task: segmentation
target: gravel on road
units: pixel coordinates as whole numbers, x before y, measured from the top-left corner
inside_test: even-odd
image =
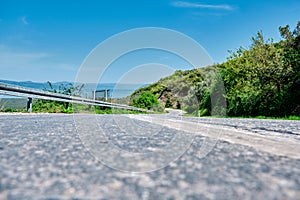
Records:
[[[300,153],[296,151],[294,156],[282,155],[266,151],[250,142],[246,143],[235,140],[210,138],[209,134],[196,134],[191,144],[182,156],[160,169],[145,173],[124,172],[110,168],[100,161],[84,146],[72,115],[56,114],[0,114],[0,199],[153,199],[157,200],[162,199],[300,199],[300,161],[297,157]],[[146,120],[139,120],[139,116],[113,115],[90,115],[91,118],[96,118],[100,127],[108,133],[108,139],[121,149],[128,152],[149,152],[166,147],[176,134],[189,134],[178,128],[173,128],[169,126],[176,117],[166,116],[165,120],[172,120],[166,124],[153,123]],[[247,138],[260,137],[265,139],[257,142],[263,142],[273,139],[278,143],[281,138],[283,147],[291,142],[299,145],[300,125],[299,121],[261,120],[235,119],[200,119],[180,117],[182,123],[209,125],[218,128],[225,128],[227,132],[243,134],[248,134]],[[214,145],[205,157],[199,154],[205,141],[212,140]],[[124,130],[129,121],[141,128],[132,130],[128,128]],[[153,122],[161,121],[159,116],[151,115]],[[143,128],[156,130],[148,134]],[[181,121],[175,121],[178,125]],[[231,137],[230,133],[226,137]]]

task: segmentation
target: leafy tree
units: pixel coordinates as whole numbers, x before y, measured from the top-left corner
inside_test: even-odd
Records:
[[[299,87],[299,48],[297,44],[298,31],[300,23],[298,23],[297,27],[293,33],[288,26],[278,28],[284,40],[276,44],[271,40],[265,40],[262,31],[258,32],[257,36],[252,38],[252,44],[248,50],[241,48],[232,54],[228,61],[219,66],[226,88],[226,96],[228,103],[228,107],[227,114],[234,116],[255,116],[259,115],[276,116],[282,116],[291,114],[293,109],[299,105],[299,100],[294,99],[295,95],[299,99]]]
[[[141,94],[138,99],[133,99],[133,106],[140,108],[147,109],[149,110],[155,108],[153,107],[157,107],[159,104],[157,97],[150,92],[148,91],[146,91]]]
[[[286,104],[287,111],[295,115],[300,115],[300,89],[299,91],[300,85],[300,21],[298,21],[297,25],[293,31],[291,31],[289,26],[281,27],[280,26],[280,31],[281,35],[285,40],[281,41],[278,46],[284,50],[283,54],[284,58],[284,65],[289,67],[292,68],[292,72],[288,78],[288,84],[285,90],[286,95],[285,96],[285,102],[288,102],[287,106]]]

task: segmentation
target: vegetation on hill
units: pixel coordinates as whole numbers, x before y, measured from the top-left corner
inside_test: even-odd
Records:
[[[133,106],[144,109],[151,110],[159,112],[162,112],[164,110],[163,108],[159,102],[156,96],[151,93],[152,92],[147,91],[146,92],[142,92],[136,100],[134,97],[133,102]]]
[[[136,99],[143,93],[147,91],[153,94],[164,107],[180,108],[191,114],[203,116],[203,115],[236,116],[269,116],[278,117],[294,115],[300,116],[300,20],[295,29],[291,31],[289,25],[278,28],[283,39],[275,44],[272,39],[265,39],[261,31],[258,32],[256,36],[252,38],[252,45],[248,48],[240,47],[237,51],[231,52],[231,55],[226,62],[207,67],[184,71],[178,70],[173,75],[163,78],[157,82],[144,88],[139,89],[131,95],[131,99]]]

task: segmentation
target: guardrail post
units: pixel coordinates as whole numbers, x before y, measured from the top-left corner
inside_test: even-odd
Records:
[[[30,97],[28,97],[27,102],[27,112],[30,112],[31,114],[32,110],[32,98]]]

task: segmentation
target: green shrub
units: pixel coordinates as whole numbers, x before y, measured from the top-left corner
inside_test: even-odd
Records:
[[[148,91],[144,92],[142,92],[138,99],[133,99],[133,106],[140,108],[146,109],[150,110],[150,109],[154,110],[155,109],[162,109],[162,106],[158,106],[160,105],[156,96],[150,92]]]

